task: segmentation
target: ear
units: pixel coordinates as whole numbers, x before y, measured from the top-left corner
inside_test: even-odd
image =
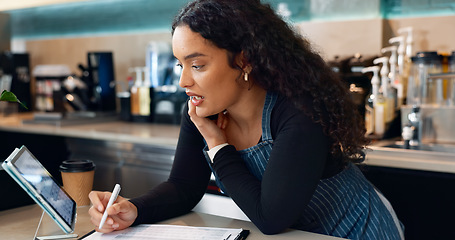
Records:
[[[252,69],[251,65],[248,62],[244,55],[244,52],[242,51],[235,57],[235,61],[238,67],[239,66],[242,70],[244,72],[250,73]]]

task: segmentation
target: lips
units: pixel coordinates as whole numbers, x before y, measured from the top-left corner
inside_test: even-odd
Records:
[[[193,95],[195,96],[190,96],[192,104],[195,106],[199,106],[204,100],[204,97],[200,96],[197,96]]]

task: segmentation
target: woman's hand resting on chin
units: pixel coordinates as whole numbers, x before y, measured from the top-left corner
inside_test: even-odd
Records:
[[[215,120],[210,120],[209,118],[197,116],[196,111],[196,107],[189,100],[188,103],[189,108],[188,113],[191,120],[195,125],[198,129],[201,134],[204,138],[207,144],[209,149],[210,149],[216,146],[227,142],[225,131],[224,131],[228,123],[228,118],[224,112],[218,113],[218,118]]]

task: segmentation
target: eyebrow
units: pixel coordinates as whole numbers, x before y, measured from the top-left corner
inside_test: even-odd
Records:
[[[185,60],[192,58],[203,56],[207,56],[201,53],[196,52],[191,54],[190,54],[184,57]]]

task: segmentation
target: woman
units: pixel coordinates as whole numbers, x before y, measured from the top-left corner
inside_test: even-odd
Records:
[[[176,17],[173,23],[173,51],[182,69],[180,84],[190,97],[186,113],[182,119],[181,129],[174,162],[169,179],[143,196],[128,201],[119,197],[116,204],[107,210],[110,216],[100,232],[109,232],[137,224],[154,222],[186,213],[196,205],[205,192],[212,170],[221,189],[230,196],[255,225],[265,234],[277,234],[288,228],[292,228],[354,239],[402,239],[402,229],[389,204],[363,176],[353,162],[361,162],[364,158],[363,148],[367,142],[357,113],[345,88],[319,55],[311,50],[309,43],[295,32],[267,5],[261,4],[259,0],[200,0],[189,3]],[[90,196],[93,206],[90,210],[93,224],[98,224],[110,193],[92,192]],[[216,114],[217,120],[208,119]]]

